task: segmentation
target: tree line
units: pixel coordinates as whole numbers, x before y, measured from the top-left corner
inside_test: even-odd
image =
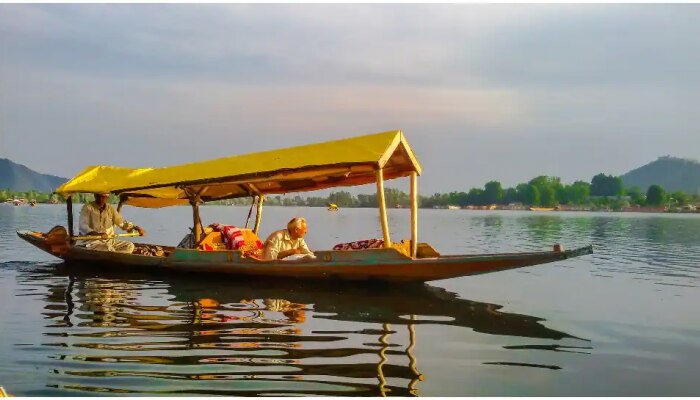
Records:
[[[571,184],[562,184],[560,177],[548,176],[538,176],[525,183],[520,183],[514,187],[504,188],[499,181],[488,181],[483,188],[472,188],[467,192],[437,193],[421,201],[421,207],[438,207],[450,205],[466,206],[505,205],[517,203],[528,206],[555,207],[559,205],[578,206],[592,206],[618,208],[625,204],[632,205],[657,207],[663,205],[683,206],[691,203],[700,202],[700,197],[680,192],[668,193],[659,185],[652,185],[644,192],[638,187],[625,188],[621,178],[601,173],[593,177],[590,183],[583,181],[576,181]]]
[[[590,182],[576,181],[571,184],[563,184],[559,177],[542,175],[512,187],[504,188],[499,181],[493,180],[486,183],[483,188],[472,188],[467,191],[454,191],[447,193],[436,193],[430,196],[418,196],[419,207],[428,208],[454,206],[479,206],[521,204],[526,206],[554,207],[560,205],[620,208],[623,204],[656,207],[666,205],[679,207],[700,202],[700,197],[696,194],[687,194],[683,192],[668,193],[659,185],[650,185],[644,193],[639,187],[625,188],[621,178],[601,173],[594,176]],[[355,196],[346,191],[331,192],[328,197],[311,196],[307,197],[274,195],[266,197],[265,204],[275,206],[299,206],[324,207],[332,203],[340,207],[378,207],[377,194],[359,194]],[[0,191],[0,203],[10,199],[23,198],[41,203],[49,203],[53,202],[66,203],[64,198],[55,194],[32,191],[24,192],[13,192],[6,189]],[[400,190],[392,188],[384,188],[387,207],[410,207],[410,198],[408,194]],[[249,205],[253,202],[251,198],[238,198],[213,202],[208,204]],[[92,194],[76,194],[73,202],[84,203],[94,200]],[[118,197],[110,194],[110,203],[118,203]]]

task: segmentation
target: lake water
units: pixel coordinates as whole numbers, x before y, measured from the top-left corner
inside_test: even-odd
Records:
[[[568,248],[592,244],[595,254],[555,263],[472,277],[431,282],[423,287],[376,287],[360,283],[332,285],[315,282],[286,282],[184,275],[174,277],[92,272],[68,266],[20,240],[14,231],[25,228],[46,231],[55,225],[65,225],[65,206],[16,207],[1,204],[0,219],[0,385],[16,396],[64,396],[120,394],[160,396],[187,395],[556,396],[700,396],[700,215],[687,215],[441,210],[420,210],[419,237],[444,254],[548,250],[556,241]],[[342,209],[335,214],[319,208],[266,207],[261,228],[263,235],[282,227],[292,216],[305,216],[309,222],[308,244],[313,248],[330,248],[334,243],[382,236],[376,209]],[[148,210],[125,207],[124,216],[146,228],[149,236],[138,241],[175,245],[186,232],[192,218],[189,207]],[[242,207],[211,206],[202,208],[203,222],[242,224],[249,209]],[[391,209],[388,216],[393,240],[409,238],[409,210]]]

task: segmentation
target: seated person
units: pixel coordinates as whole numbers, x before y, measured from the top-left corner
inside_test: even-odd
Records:
[[[266,240],[264,246],[264,260],[279,260],[284,259],[289,260],[303,258],[315,258],[314,253],[310,251],[304,239],[307,232],[307,228],[306,219],[299,217],[295,217],[287,224],[287,228],[273,232]]]
[[[81,235],[92,235],[101,236],[103,239],[87,241],[83,245],[90,249],[104,251],[110,251],[131,254],[135,247],[134,243],[127,241],[120,241],[113,238],[115,233],[114,225],[116,225],[127,232],[138,231],[140,236],[145,236],[145,230],[123,219],[121,215],[107,202],[110,193],[95,193],[93,202],[84,205],[80,211],[79,230]]]

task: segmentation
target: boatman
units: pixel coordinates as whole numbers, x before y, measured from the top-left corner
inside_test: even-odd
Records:
[[[128,232],[135,230],[142,236],[146,234],[145,230],[124,219],[108,202],[109,193],[95,193],[93,202],[84,205],[80,211],[79,230],[81,235],[94,235],[103,237],[99,240],[86,241],[83,245],[90,249],[104,251],[110,251],[131,254],[135,247],[134,243],[127,241],[119,241],[114,239],[115,231],[114,227],[115,225]]]
[[[307,228],[306,219],[299,217],[295,217],[287,224],[287,228],[273,232],[267,239],[264,246],[264,258],[267,260],[291,260],[305,258],[316,258],[313,252],[310,251],[304,239],[307,232]]]

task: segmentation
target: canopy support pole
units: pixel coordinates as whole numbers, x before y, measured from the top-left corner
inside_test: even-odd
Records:
[[[380,215],[380,219],[383,233],[384,247],[388,248],[391,247],[391,243],[390,234],[388,226],[386,204],[383,180],[383,169],[379,168],[376,173],[377,189],[377,197]]]
[[[418,203],[417,199],[418,195],[417,184],[417,172],[413,171],[410,175],[410,190],[411,212],[411,249],[410,251],[411,257],[416,258],[417,254],[418,234],[417,224],[418,216]]]
[[[67,213],[68,233],[72,244],[73,241],[74,231],[73,205],[72,204],[72,196],[68,196],[66,200],[67,209]]]
[[[200,216],[199,209],[200,195],[202,191],[199,193],[193,195],[188,193],[189,200],[193,210],[193,233],[194,241],[195,245],[198,245],[201,239],[202,229]]]
[[[199,210],[198,198],[197,197],[193,205],[193,214],[194,238],[195,244],[199,244],[201,237],[202,232],[200,219]]]
[[[262,216],[263,204],[265,199],[263,195],[259,195],[258,198],[258,203],[256,213],[256,218],[253,233],[258,234]]]
[[[248,215],[245,223],[245,229],[248,229],[249,223],[249,222],[251,218],[253,207],[254,207],[257,200],[257,198],[252,196],[251,195],[252,200]]]

